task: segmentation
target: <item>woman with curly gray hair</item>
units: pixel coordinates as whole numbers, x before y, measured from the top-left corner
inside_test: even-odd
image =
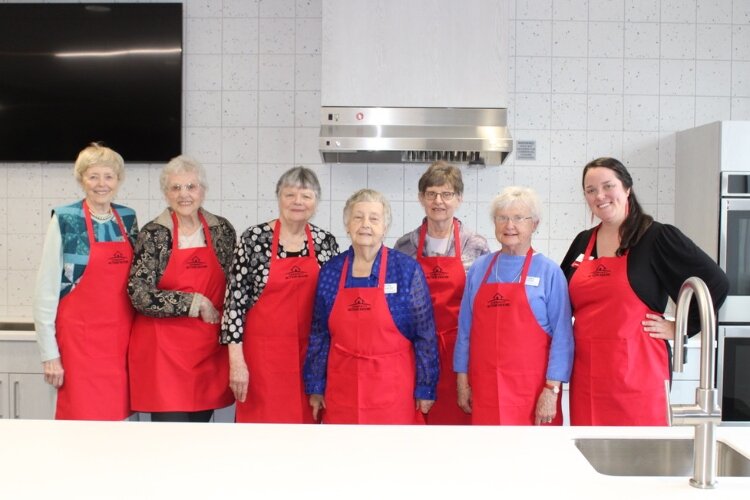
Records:
[[[219,344],[219,322],[236,233],[228,221],[201,208],[207,187],[204,169],[197,161],[185,156],[178,156],[170,161],[161,172],[160,185],[169,206],[158,217],[144,226],[138,237],[128,287],[130,298],[138,314],[133,327],[129,355],[132,410],[150,413],[152,421],[185,421],[204,422],[210,420],[214,409],[230,405],[234,399],[227,385],[229,367],[226,347]]]

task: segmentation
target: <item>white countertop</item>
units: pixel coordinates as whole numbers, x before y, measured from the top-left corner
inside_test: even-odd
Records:
[[[572,443],[575,437],[657,437],[692,438],[692,428],[517,427],[359,426],[147,423],[143,422],[75,422],[0,420],[0,490],[3,498],[73,498],[77,499],[186,498],[293,498],[358,499],[362,498],[457,499],[595,498],[639,500],[648,499],[736,499],[750,496],[750,478],[721,477],[715,490],[700,490],[689,486],[687,477],[614,477],[597,473]],[[717,437],[750,457],[750,428],[719,427]]]

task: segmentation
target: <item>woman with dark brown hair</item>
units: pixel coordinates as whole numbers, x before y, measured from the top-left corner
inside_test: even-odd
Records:
[[[724,301],[728,290],[728,280],[719,266],[676,227],[658,222],[644,212],[635,195],[632,178],[621,161],[607,157],[594,160],[584,167],[582,183],[585,197],[593,216],[601,220],[598,225],[581,233],[576,237],[562,263],[562,268],[568,279],[574,321],[575,354],[570,386],[571,425],[668,425],[665,385],[670,381],[671,352],[667,341],[674,337],[674,324],[662,317],[669,298],[676,299],[683,281],[692,276],[700,277],[707,284],[716,308]],[[699,318],[694,313],[689,320],[689,330],[695,334],[699,329]]]

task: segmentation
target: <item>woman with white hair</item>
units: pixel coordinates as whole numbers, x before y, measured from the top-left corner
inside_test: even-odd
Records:
[[[158,217],[144,226],[138,237],[128,287],[130,298],[138,314],[132,332],[129,360],[131,389],[131,406],[134,411],[151,412],[151,421],[181,421],[204,422],[210,420],[214,410],[230,405],[234,399],[227,385],[229,367],[227,348],[219,344],[219,325],[226,284],[236,237],[235,230],[226,219],[212,214],[202,208],[207,186],[204,169],[197,161],[185,156],[177,156],[162,169],[159,183],[169,206]]]
[[[415,260],[402,253],[384,246],[383,240],[391,221],[390,205],[382,194],[369,189],[361,189],[348,198],[344,208],[344,222],[352,244],[348,251],[332,259],[321,271],[317,287],[312,329],[304,367],[305,386],[315,421],[322,414],[323,423],[344,424],[413,424],[424,423],[423,415],[433,406],[439,373],[439,361],[433,312],[429,292],[423,271]]]
[[[469,270],[459,316],[458,337],[454,354],[454,369],[457,373],[458,405],[471,416],[473,425],[562,425],[560,384],[569,380],[573,359],[573,341],[570,305],[566,279],[558,265],[532,248],[531,238],[540,221],[540,205],[537,195],[529,188],[513,186],[505,189],[492,201],[491,210],[497,240],[501,245],[500,251],[478,258]]]
[[[245,423],[313,423],[302,384],[302,367],[311,326],[314,297],[320,267],[338,252],[338,244],[332,234],[310,223],[321,198],[321,188],[316,174],[309,168],[298,166],[288,170],[277,180],[276,191],[279,209],[277,218],[248,228],[241,236],[235,250],[226,297],[220,342],[228,344],[230,368],[229,384],[237,400],[235,421]]]
[[[124,177],[124,161],[118,153],[98,143],[93,143],[80,152],[74,165],[74,174],[85,194],[84,199],[54,209],[45,240],[34,295],[34,319],[46,382],[58,390],[55,419],[96,420],[121,420],[131,415],[128,392],[127,353],[131,325],[134,313],[126,292],[128,272],[133,256],[133,245],[138,229],[135,213],[132,209],[112,202]]]

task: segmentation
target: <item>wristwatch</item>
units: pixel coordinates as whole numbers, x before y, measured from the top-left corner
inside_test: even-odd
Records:
[[[560,385],[556,385],[547,383],[545,383],[545,388],[550,390],[555,394],[559,394],[560,392]]]

